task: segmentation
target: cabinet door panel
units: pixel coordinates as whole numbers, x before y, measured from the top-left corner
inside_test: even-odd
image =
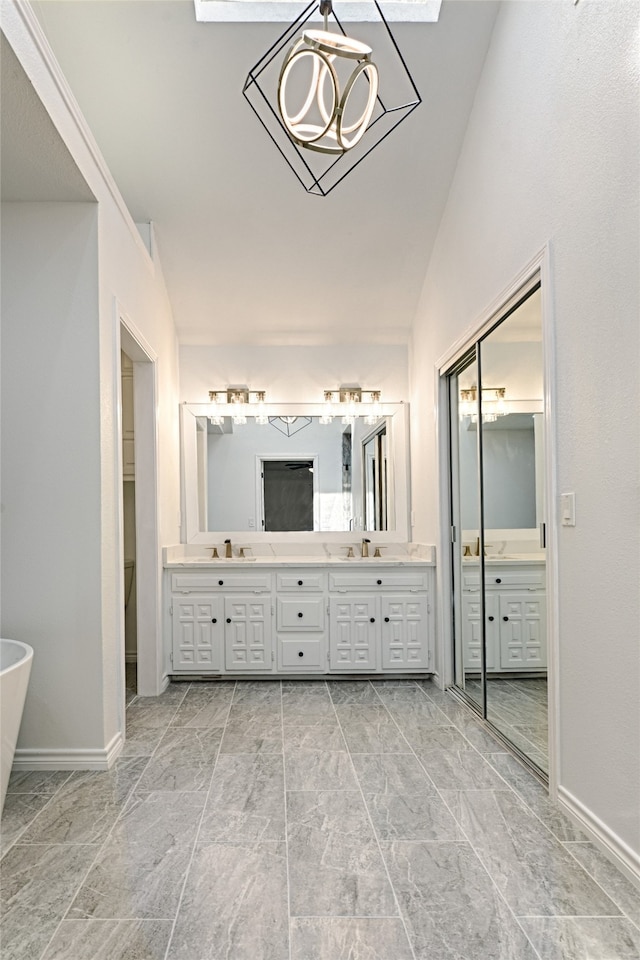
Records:
[[[356,671],[371,671],[376,669],[377,663],[376,652],[379,634],[376,612],[377,604],[376,597],[332,598],[330,602],[330,669]]]
[[[235,671],[272,670],[271,625],[271,598],[237,597],[226,597],[225,602],[225,664],[227,669]]]
[[[464,656],[464,669],[481,671],[481,598],[479,593],[463,594],[462,609],[462,632]],[[488,672],[499,668],[497,653],[498,621],[498,598],[494,595],[487,593],[485,601],[486,627],[486,668]]]
[[[546,604],[544,595],[525,593],[515,593],[500,595],[500,642],[501,668],[519,670],[546,669]]]
[[[222,670],[222,621],[220,607],[222,602],[216,597],[192,597],[183,600],[173,599],[173,670],[203,669],[218,671]]]
[[[391,599],[383,597],[381,601],[382,619],[381,627],[382,639],[382,669],[425,669],[428,665],[429,645],[428,622],[428,610],[426,598],[399,597]]]

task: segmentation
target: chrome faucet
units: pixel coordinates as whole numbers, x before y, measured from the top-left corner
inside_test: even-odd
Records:
[[[363,538],[361,546],[361,558],[369,558],[369,552],[368,545],[371,541],[369,539]]]
[[[233,554],[232,553],[232,545],[230,539],[225,539],[225,557],[228,559],[232,558]]]

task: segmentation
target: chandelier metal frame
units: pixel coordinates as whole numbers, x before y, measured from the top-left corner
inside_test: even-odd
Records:
[[[404,86],[409,99],[393,106],[383,99],[382,89],[376,89],[375,107],[364,133],[353,147],[337,153],[315,152],[304,147],[292,137],[279,112],[278,103],[281,56],[294,41],[297,33],[312,17],[327,16],[323,4],[313,0],[294,20],[248,73],[243,89],[244,96],[272,141],[304,189],[312,195],[326,196],[419,106],[422,100],[415,83],[377,0],[372,1],[384,30],[382,36],[387,39],[379,87],[383,87],[384,71],[393,69],[395,86]],[[335,13],[332,9],[331,16],[342,35],[350,39]]]

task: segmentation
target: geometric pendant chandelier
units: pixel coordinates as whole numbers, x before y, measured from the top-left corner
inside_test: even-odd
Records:
[[[275,42],[249,72],[242,92],[268,135],[296,177],[308,193],[325,197],[332,190],[421,103],[421,98],[396,42],[376,0],[371,0],[376,12],[373,22],[354,24],[353,36],[347,34],[332,8],[331,0],[313,0]],[[320,15],[322,26],[316,25]]]

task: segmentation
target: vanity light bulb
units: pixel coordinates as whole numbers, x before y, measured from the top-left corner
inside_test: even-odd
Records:
[[[324,400],[323,411],[319,419],[319,424],[326,425],[332,423],[334,418],[333,396],[331,391],[324,391]]]
[[[259,425],[268,425],[269,421],[263,397],[258,400],[257,411],[255,417],[255,423]]]
[[[364,419],[365,424],[370,425],[375,425],[382,416],[382,411],[380,399],[380,391],[371,391],[371,402],[370,411]]]

